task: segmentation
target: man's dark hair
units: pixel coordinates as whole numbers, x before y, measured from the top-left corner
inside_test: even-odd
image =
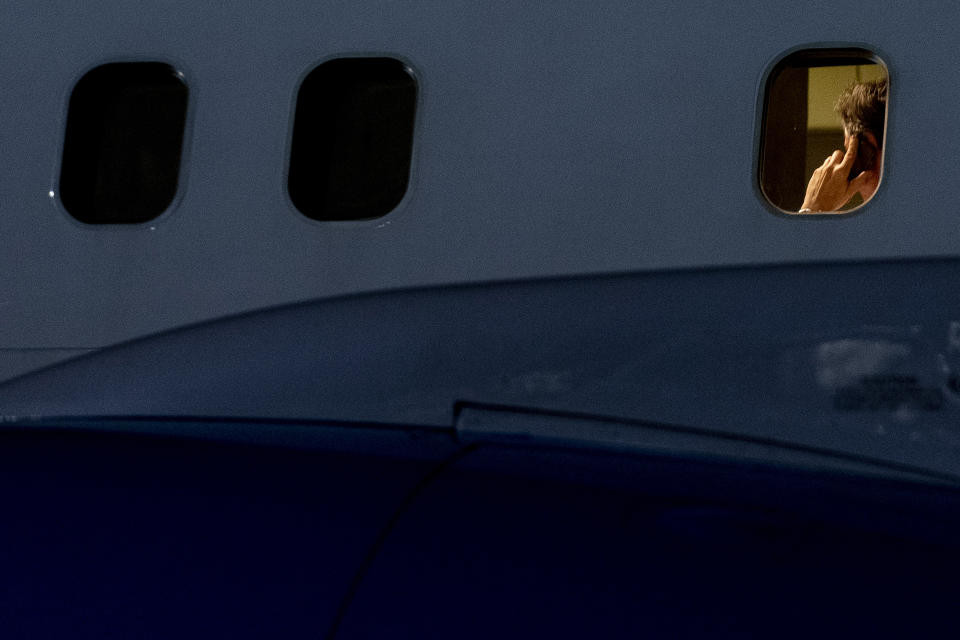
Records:
[[[835,108],[840,116],[847,133],[858,138],[860,142],[856,159],[850,173],[851,180],[865,170],[878,170],[882,151],[887,99],[887,79],[856,83],[845,89],[839,98]],[[862,134],[866,132],[870,132],[876,140],[876,146]]]
[[[886,112],[887,94],[887,79],[874,80],[876,81],[860,82],[852,85],[843,91],[838,100],[835,108],[848,132],[852,135],[857,135],[867,131],[871,132],[876,138],[878,145],[882,145]]]

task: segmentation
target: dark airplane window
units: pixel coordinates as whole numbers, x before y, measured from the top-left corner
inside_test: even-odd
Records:
[[[189,90],[181,77],[171,66],[155,62],[106,64],[90,71],[79,80],[70,99],[60,179],[60,199],[67,211],[78,220],[92,224],[138,223],[155,218],[171,205],[177,190]]]
[[[882,175],[889,78],[885,65],[869,51],[858,49],[832,49],[828,50],[807,50],[789,55],[777,64],[770,74],[766,86],[759,173],[761,190],[769,202],[784,212],[810,214],[841,213],[853,210],[868,201],[878,188]]]
[[[318,220],[354,220],[381,217],[395,208],[406,192],[410,171],[417,90],[415,80],[402,62],[390,58],[342,58],[321,64],[306,76],[299,90],[293,132],[288,182],[289,194],[295,206],[306,216]]]

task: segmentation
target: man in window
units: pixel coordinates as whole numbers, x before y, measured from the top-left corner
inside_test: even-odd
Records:
[[[843,92],[837,102],[836,109],[843,123],[845,151],[836,150],[814,172],[807,186],[805,198],[799,213],[814,213],[838,211],[844,209],[858,193],[865,203],[873,196],[879,183],[882,161],[882,150],[887,98],[887,80],[883,79],[875,81],[856,83]]]

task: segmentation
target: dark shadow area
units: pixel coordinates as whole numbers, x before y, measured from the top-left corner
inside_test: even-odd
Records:
[[[298,94],[289,169],[288,188],[292,202],[305,216],[318,220],[353,220],[375,218],[386,214],[399,204],[406,192],[410,171],[417,92],[415,80],[401,61],[388,58],[345,58],[330,61],[318,66],[304,79]]]
[[[70,100],[60,180],[60,198],[67,211],[78,220],[91,224],[143,223],[158,216],[171,205],[177,190],[188,99],[188,88],[174,69],[162,62],[106,64],[93,69],[77,83]]]

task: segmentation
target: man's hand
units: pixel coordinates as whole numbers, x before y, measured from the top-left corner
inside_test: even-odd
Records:
[[[852,180],[848,180],[849,175],[855,161],[859,143],[858,137],[852,136],[845,153],[838,150],[828,157],[820,167],[815,170],[808,184],[804,201],[800,210],[814,212],[829,212],[838,210],[858,192],[871,194],[875,191],[878,180],[878,172],[871,170],[862,172]]]

